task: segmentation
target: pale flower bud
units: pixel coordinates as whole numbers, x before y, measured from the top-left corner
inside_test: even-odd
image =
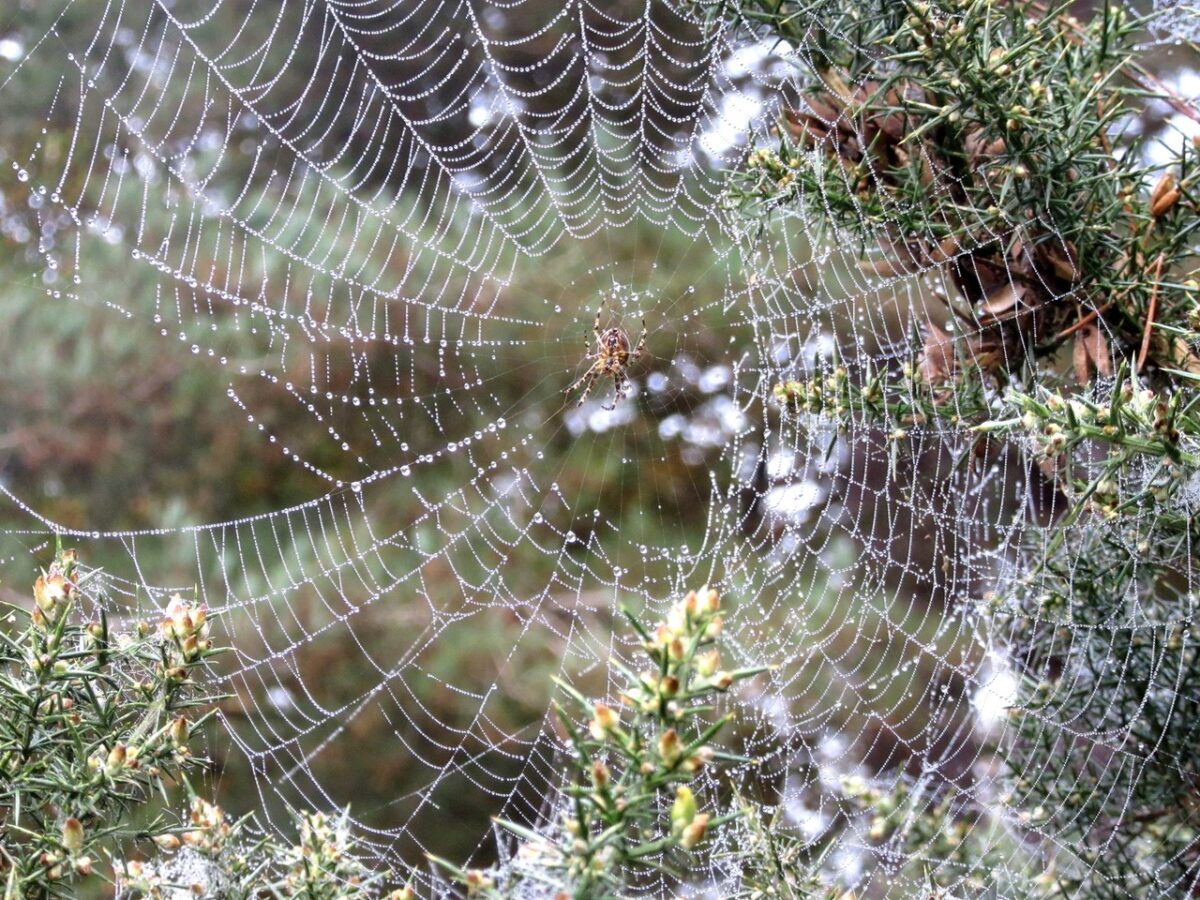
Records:
[[[171,741],[177,748],[185,748],[189,735],[189,723],[185,716],[178,716],[172,723],[170,731]]]
[[[688,632],[687,613],[685,606],[681,604],[674,605],[668,614],[666,625],[668,630],[672,636],[677,636],[684,635]]]
[[[698,594],[698,604],[699,610],[702,615],[711,615],[716,613],[719,608],[719,595],[716,590],[705,585]]]
[[[684,762],[684,769],[690,773],[694,773],[698,771],[703,767],[711,762],[715,754],[713,748],[706,746],[702,746],[691,756]]]
[[[116,744],[110,751],[106,759],[105,768],[106,773],[110,775],[114,775],[124,767],[127,755],[127,751],[124,744]]]
[[[198,642],[194,634],[188,634],[181,644],[181,650],[185,659],[193,659],[199,652]]]
[[[716,650],[712,650],[705,653],[700,654],[696,657],[695,666],[697,673],[702,677],[706,678],[712,676],[718,669],[720,662],[720,653]]]
[[[682,659],[684,655],[685,649],[683,642],[678,638],[674,638],[668,646],[668,656],[673,661],[678,661]]]
[[[84,841],[84,828],[77,818],[71,817],[66,819],[62,826],[62,843],[69,853],[76,854],[82,849]]]
[[[56,621],[74,589],[73,585],[62,576],[57,574],[53,574],[48,577],[39,576],[35,582],[34,589],[35,602],[37,606],[51,622]]]
[[[705,836],[709,820],[709,814],[701,813],[694,817],[691,821],[683,830],[680,837],[680,845],[686,850],[690,850],[701,842]]]
[[[660,736],[658,743],[658,751],[660,757],[668,768],[673,767],[679,759],[683,749],[682,744],[675,729],[671,727]]]
[[[710,684],[719,691],[725,691],[733,684],[733,677],[731,673],[727,671],[722,671],[715,674],[711,679]]]
[[[612,709],[604,704],[597,703],[594,708],[594,717],[589,726],[589,730],[594,740],[603,740],[607,734],[619,725],[619,718]]]
[[[483,891],[489,890],[494,887],[494,881],[480,870],[474,869],[468,871],[465,876],[465,880],[468,896],[473,896]]]

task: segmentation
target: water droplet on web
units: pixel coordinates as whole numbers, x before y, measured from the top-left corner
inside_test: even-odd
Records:
[[[362,489],[362,484],[358,481],[353,481],[350,486],[351,490],[356,493],[361,493]]]

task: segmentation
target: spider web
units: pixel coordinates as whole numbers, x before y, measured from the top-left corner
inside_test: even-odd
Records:
[[[621,600],[659,616],[686,588],[713,583],[727,599],[730,662],[776,667],[729,701],[786,827],[814,840],[847,814],[839,778],[858,775],[885,789],[904,781],[925,808],[947,783],[993,816],[999,865],[1022,850],[1014,813],[1001,805],[1008,717],[1023,670],[1006,652],[1006,620],[978,608],[981,595],[1021,573],[1017,543],[1031,519],[1027,468],[1014,450],[974,472],[951,435],[914,431],[903,452],[865,422],[845,432],[780,414],[771,387],[834,359],[908,359],[935,272],[888,279],[864,276],[855,247],[819,223],[819,204],[761,235],[744,233],[724,203],[725,170],[740,165],[751,139],[763,140],[800,73],[788,57],[805,49],[761,44],[682,3],[226,2],[88,0],[8,16],[0,99],[31,122],[1,165],[5,237],[23,256],[45,309],[84,309],[175,363],[224,385],[228,411],[264,457],[293,467],[307,495],[229,519],[124,529],[120,511],[79,528],[48,518],[30,491],[2,487],[24,523],[7,531],[22,553],[41,552],[55,532],[85,540],[85,558],[105,565],[114,605],[162,606],[172,590],[192,586],[218,617],[236,657],[221,676],[223,733],[251,774],[261,808],[345,806],[380,859],[405,865],[436,849],[450,818],[486,862],[495,844],[487,813],[543,825],[563,798],[562,743],[549,714],[548,674],[609,691],[610,658],[634,659],[614,614]],[[635,341],[646,319],[648,356],[630,370],[630,396],[608,411],[613,383],[602,378],[582,406],[562,391],[584,372],[596,312]],[[825,868],[842,886],[913,893],[924,889],[851,818]],[[1150,750],[1114,740],[1113,790],[1137,776]],[[718,853],[701,881],[736,883]],[[1048,733],[1075,735],[1050,706],[1041,712]],[[395,759],[383,776],[360,771],[367,754]],[[37,332],[14,315],[9,340],[37,340]],[[1065,854],[1052,817],[1033,830]],[[89,377],[110,377],[102,353]]]

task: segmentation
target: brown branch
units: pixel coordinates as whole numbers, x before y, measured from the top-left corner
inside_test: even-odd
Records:
[[[1151,332],[1157,309],[1158,290],[1164,259],[1164,253],[1160,253],[1157,258],[1155,266],[1154,279],[1143,334],[1141,346],[1134,371],[1140,373],[1146,360],[1150,346]]]
[[[1062,340],[1079,330],[1085,327],[1113,306],[1115,301],[1111,301],[1098,308],[1094,309],[1082,317],[1072,325],[1064,329],[1056,336],[1056,340]]]

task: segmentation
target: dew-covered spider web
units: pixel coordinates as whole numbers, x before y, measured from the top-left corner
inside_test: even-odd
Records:
[[[1003,801],[1024,751],[1006,712],[1028,672],[1008,648],[1011,623],[984,599],[1023,574],[1022,536],[1047,510],[1019,445],[984,454],[939,428],[915,428],[901,441],[863,420],[846,428],[781,410],[772,387],[839,361],[898,366],[918,351],[930,297],[948,288],[934,265],[882,276],[860,265],[860,244],[825,223],[820,198],[776,216],[765,233],[738,219],[724,198],[727,178],[795,100],[806,48],[760,42],[746,29],[684,2],[322,0],[45,0],[0,11],[0,110],[8,129],[0,165],[1,225],[13,300],[2,314],[5,346],[32,348],[104,397],[113,431],[153,422],[145,477],[165,486],[160,500],[127,510],[120,485],[103,508],[71,515],[70,486],[44,484],[15,462],[0,472],[7,505],[5,559],[31,567],[63,533],[104,576],[114,608],[160,609],[175,590],[197,593],[234,650],[220,674],[219,780],[272,821],[283,807],[345,808],[373,853],[433,889],[424,851],[485,865],[513,851],[488,816],[546,826],[564,805],[564,739],[549,710],[555,675],[598,697],[619,687],[609,661],[636,657],[618,603],[659,616],[688,589],[708,583],[723,592],[730,665],[774,667],[726,699],[739,723],[730,740],[759,763],[736,776],[754,781],[786,831],[812,842],[837,834],[821,870],[829,883],[877,894],[920,895],[934,869],[971,894],[975,869],[953,857],[973,826],[948,826],[905,861],[845,796],[848,777],[888,792],[903,783],[915,817],[949,795],[973,816],[995,872],[1031,853],[1074,854],[1059,832],[1072,817],[1067,801],[1024,819]],[[1089,742],[1106,792],[1128,791],[1152,756],[1155,723],[1080,725],[1048,704],[1036,713],[1050,739]],[[603,373],[587,397],[565,392],[595,361],[597,319],[646,351],[628,364],[625,398]],[[696,873],[695,892],[731,896],[739,874],[716,853]],[[1173,621],[1110,621],[1113,672],[1121,670],[1115,635],[1140,626],[1155,641],[1192,615],[1182,607]],[[1170,690],[1184,644],[1144,690]],[[1034,785],[1061,777],[1041,759],[1023,778]],[[43,403],[45,418],[69,414],[70,396]],[[65,318],[80,323],[62,342],[46,338]],[[638,889],[665,896],[677,887],[650,881]],[[193,516],[194,495],[222,514]],[[153,362],[128,377],[133,352]],[[223,426],[189,417],[202,406]],[[84,455],[109,452],[95,437]]]

